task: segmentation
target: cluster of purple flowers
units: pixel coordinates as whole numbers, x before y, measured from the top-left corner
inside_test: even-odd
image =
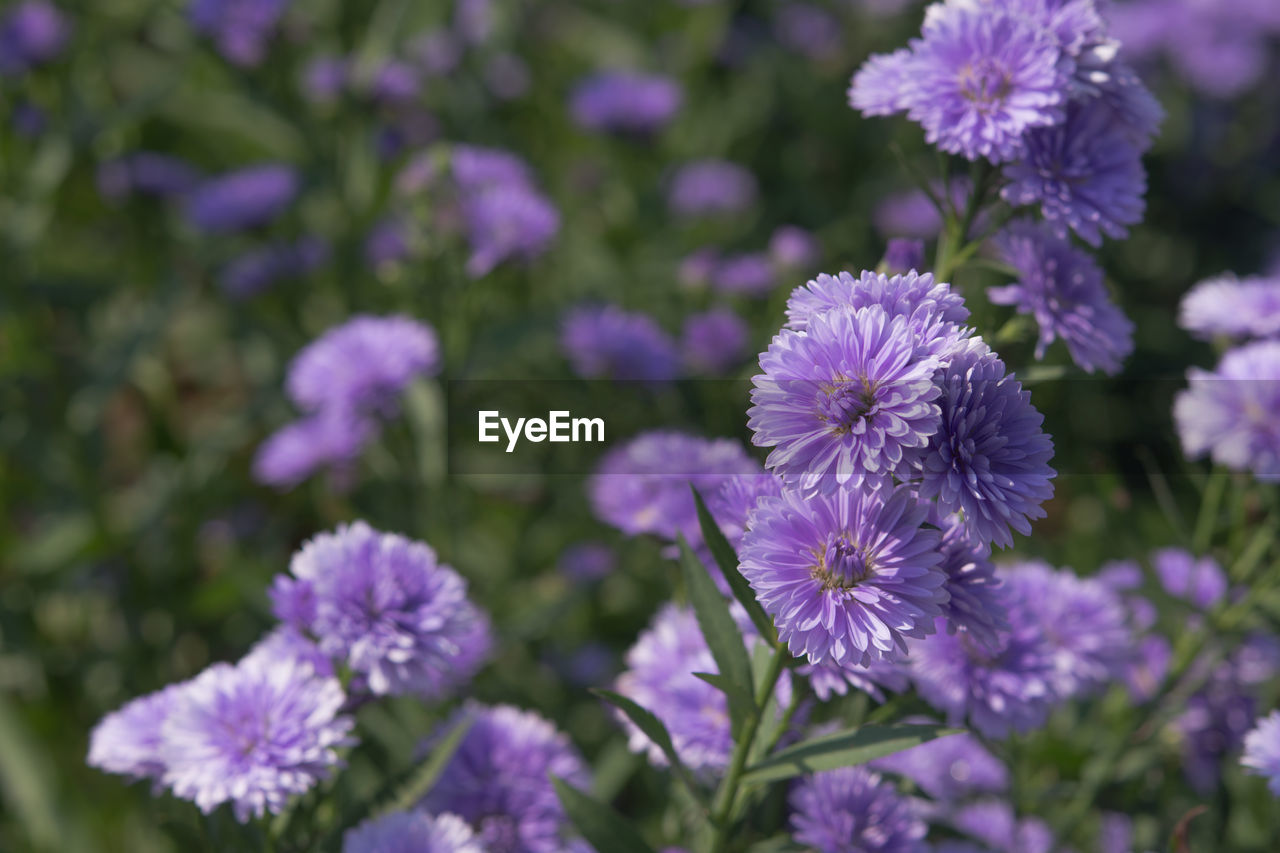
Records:
[[[39,0],[23,0],[7,10],[0,19],[0,76],[17,76],[54,59],[60,54],[70,36],[70,26],[64,15],[53,4]]]
[[[1225,352],[1213,372],[1193,367],[1187,373],[1189,388],[1178,394],[1172,411],[1185,454],[1190,458],[1209,456],[1215,463],[1236,471],[1248,471],[1265,482],[1280,479],[1280,340],[1280,282],[1270,278],[1237,279],[1230,275],[1202,281],[1187,294],[1181,305],[1180,325],[1198,337],[1219,337],[1233,341],[1246,340]]]
[[[464,582],[451,568],[438,564],[429,546],[356,524],[316,538],[293,557],[292,576],[279,577],[271,592],[280,624],[236,664],[216,663],[192,679],[136,699],[104,718],[92,732],[88,764],[133,779],[147,779],[196,804],[205,814],[228,802],[239,821],[281,811],[290,799],[307,791],[342,765],[341,750],[354,745],[351,693],[380,695],[410,691],[431,699],[471,678],[489,652],[488,620],[466,599]],[[337,675],[344,670],[356,675],[345,688]]]
[[[292,361],[286,383],[289,398],[307,414],[275,433],[260,447],[254,462],[254,475],[260,482],[289,489],[325,467],[342,477],[349,475],[365,444],[376,434],[376,417],[396,414],[399,396],[415,378],[433,376],[439,369],[439,348],[434,330],[428,325],[401,315],[383,317],[357,315],[309,344]]]
[[[590,76],[581,82],[571,95],[570,111],[575,122],[584,129],[629,134],[647,134],[659,130],[671,120],[680,108],[682,95],[679,85],[667,76],[623,71],[609,71]]]
[[[192,0],[188,10],[191,23],[195,30],[213,41],[224,58],[235,65],[250,67],[258,65],[265,59],[269,43],[274,36],[290,0]]]

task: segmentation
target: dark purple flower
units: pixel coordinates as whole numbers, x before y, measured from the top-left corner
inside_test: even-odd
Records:
[[[1179,325],[1199,338],[1210,339],[1216,336],[1235,338],[1280,338],[1280,278],[1266,277],[1249,277],[1241,280],[1232,274],[1225,274],[1199,282],[1184,296],[1180,306]]]
[[[888,275],[902,275],[916,272],[923,269],[925,265],[924,248],[924,241],[919,239],[901,238],[893,238],[888,241],[882,263]]]
[[[1216,463],[1236,471],[1250,471],[1258,478],[1269,482],[1280,480],[1280,341],[1260,341],[1226,352],[1214,373],[1192,367],[1188,372],[1189,387],[1176,396],[1173,412],[1184,452],[1190,459],[1210,455]]]
[[[685,321],[681,338],[681,348],[685,361],[694,371],[714,376],[723,374],[743,361],[746,352],[749,335],[747,324],[737,313],[727,308],[714,308],[706,312],[689,315]]]
[[[845,767],[816,773],[800,782],[788,798],[792,809],[791,824],[794,840],[808,849],[823,853],[925,853],[931,848],[924,840],[928,829],[915,804],[902,796],[878,775],[862,767]]]
[[[567,826],[564,811],[550,780],[553,775],[580,789],[589,785],[589,773],[581,757],[565,735],[539,715],[506,705],[490,706],[469,703],[439,730],[443,733],[468,720],[470,724],[457,749],[420,805],[431,813],[455,813],[469,823],[486,853],[562,853]]]
[[[164,198],[183,195],[193,189],[200,182],[200,173],[187,162],[179,158],[157,152],[137,151],[103,163],[97,171],[97,185],[99,193],[107,200],[117,202],[131,195],[137,194]]]
[[[395,812],[367,820],[344,834],[342,853],[487,853],[475,836],[470,826],[458,816],[450,813],[433,816],[419,809]]]
[[[692,543],[701,542],[700,530],[690,486],[695,486],[703,496],[715,493],[733,476],[761,474],[758,464],[749,458],[739,442],[729,439],[709,440],[673,431],[653,431],[644,433],[605,454],[587,485],[593,511],[596,517],[630,535],[652,533],[671,542],[680,534]]]
[[[188,220],[196,229],[210,233],[232,232],[266,224],[281,214],[295,199],[299,190],[299,178],[291,167],[279,164],[269,164],[240,169],[207,180],[195,189],[188,202],[186,211]]]
[[[613,572],[616,564],[616,555],[613,549],[601,542],[580,542],[567,548],[562,553],[558,562],[558,568],[561,573],[574,582],[588,582],[601,579]]]
[[[254,480],[284,490],[293,488],[320,470],[328,469],[342,481],[350,476],[363,449],[376,433],[375,423],[366,417],[349,412],[325,410],[288,424],[263,442],[254,457],[252,471]]]
[[[963,342],[936,378],[941,416],[940,428],[933,430],[921,464],[920,495],[936,499],[944,512],[962,512],[969,539],[977,543],[993,542],[1002,547],[1013,545],[1012,531],[1029,535],[1032,519],[1045,517],[1042,504],[1052,496],[1054,471],[1048,464],[1054,454],[1052,440],[1042,430],[1043,416],[1032,406],[1028,393],[979,337]]]
[[[771,236],[769,244],[769,255],[776,266],[789,270],[801,270],[817,263],[823,252],[818,238],[808,230],[792,225],[785,225],[777,228]]]
[[[939,424],[938,389],[932,379],[938,361],[917,339],[904,316],[893,316],[877,303],[857,310],[839,309],[808,315],[804,332],[783,329],[760,359],[762,374],[754,378],[748,420],[755,445],[772,448],[766,465],[786,481],[807,491],[851,487],[905,473],[920,457]]]
[[[394,534],[380,533],[361,521],[315,537],[293,556],[289,575],[278,575],[270,591],[277,617],[314,638],[321,650],[362,676],[373,695],[415,694],[435,701],[470,680],[488,656],[491,645],[488,618],[467,599],[465,581],[451,567],[438,563],[435,552],[428,545]]]
[[[290,399],[302,409],[309,411],[332,410],[362,412],[394,412],[398,396],[416,378],[436,375],[441,365],[437,335],[431,326],[403,315],[378,316],[355,315],[339,326],[332,328],[300,351],[290,364],[286,387]]]
[[[291,0],[191,0],[189,15],[194,29],[214,41],[220,53],[231,63],[242,66],[257,66],[265,57],[268,43],[274,35],[279,22]]]
[[[710,280],[713,288],[724,293],[755,297],[767,296],[777,284],[777,272],[769,255],[763,252],[750,252],[721,257],[713,269]]]
[[[1146,175],[1142,165],[1140,149],[1131,142],[1110,111],[1092,102],[1069,107],[1065,121],[1053,127],[1033,130],[1024,135],[1025,149],[1015,161],[1007,164],[1003,172],[1008,181],[1000,195],[1013,206],[1039,204],[1042,215],[1060,237],[1066,238],[1069,228],[1094,247],[1100,244],[1103,235],[1115,238],[1127,236],[1129,226],[1141,221],[1145,207]]]
[[[247,299],[265,290],[278,281],[307,275],[327,262],[331,253],[328,242],[319,237],[305,237],[293,242],[275,242],[247,252],[234,259],[219,272],[218,283],[225,294],[236,299]]]
[[[1240,763],[1251,772],[1267,778],[1269,788],[1273,795],[1280,797],[1280,711],[1274,711],[1269,715],[1258,720],[1254,728],[1246,734],[1244,741],[1244,754]]]
[[[685,164],[673,176],[668,195],[668,204],[673,213],[687,217],[730,214],[741,212],[755,201],[757,194],[757,183],[753,175],[742,166],[722,160],[701,160]]]
[[[1152,564],[1163,588],[1171,595],[1188,601],[1202,609],[1212,608],[1225,597],[1227,590],[1227,578],[1220,565],[1211,557],[1196,558],[1189,552],[1180,548],[1166,548],[1155,551],[1152,555]]]
[[[894,194],[880,200],[873,212],[873,223],[880,234],[890,237],[910,237],[928,239],[941,234],[943,221],[937,205],[921,188]],[[966,178],[955,178],[946,187],[940,182],[935,182],[931,189],[933,195],[962,211],[968,204],[973,184]]]
[[[951,633],[963,628],[977,641],[994,649],[999,647],[999,635],[1010,630],[999,580],[990,559],[990,546],[984,541],[971,539],[964,519],[954,513],[935,521],[942,533],[940,548],[942,555],[941,568],[947,575],[946,589],[950,597],[943,609]]]
[[[8,10],[0,20],[0,76],[17,75],[55,58],[62,50],[70,34],[70,26],[65,17],[53,4],[39,0],[23,0]]]
[[[629,133],[645,133],[659,130],[672,119],[681,105],[682,95],[679,85],[666,76],[623,71],[611,71],[597,74],[584,80],[575,88],[570,101],[570,111],[576,123],[585,129]]]
[[[679,371],[679,355],[676,343],[650,316],[637,312],[628,312],[616,306],[589,306],[574,309],[566,315],[561,332],[561,346],[577,375],[586,378],[607,378],[625,381],[667,382],[675,378]]]
[[[937,531],[924,526],[927,514],[906,489],[838,490],[833,494],[805,500],[798,492],[784,492],[781,497],[762,499],[750,517],[740,551],[741,570],[794,656],[806,655],[812,664],[831,659],[842,665],[866,664],[876,660],[891,660],[906,649],[906,637],[922,637],[934,630],[933,619],[947,599]]]
[[[981,793],[999,794],[1009,789],[1009,773],[1003,762],[990,753],[973,734],[963,733],[936,739],[873,761],[869,765],[872,769],[906,777],[932,798],[943,801],[955,801]]]
[[[1058,338],[1062,338],[1074,362],[1089,373],[1098,370],[1108,374],[1118,373],[1125,359],[1133,350],[1133,324],[1111,299],[1103,282],[1102,273],[1091,256],[1075,247],[1045,224],[1022,220],[1007,226],[995,239],[996,248],[1002,259],[1016,270],[1019,277],[1017,284],[988,288],[988,297],[995,304],[1016,306],[1019,314],[1032,314],[1039,328],[1036,358],[1043,358],[1046,348]]]

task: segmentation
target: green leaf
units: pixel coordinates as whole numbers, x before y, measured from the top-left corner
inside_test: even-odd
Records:
[[[696,488],[691,486],[703,538],[734,596],[745,609],[762,638],[769,642],[776,636],[772,622],[760,604],[746,579],[739,570],[739,561],[737,555],[710,513]]]
[[[654,743],[659,747],[672,768],[674,768],[690,791],[701,801],[702,796],[679,757],[666,727],[656,715],[625,696],[612,691],[594,688],[591,692],[620,710]]]
[[[742,778],[745,785],[780,780],[812,772],[857,765],[921,744],[939,737],[959,733],[963,730],[934,725],[907,725],[885,726],[866,725],[858,729],[815,738],[787,748],[749,767]]]
[[[642,839],[634,827],[611,807],[594,799],[570,785],[562,779],[552,776],[551,780],[569,819],[587,841],[598,850],[613,853],[654,853],[653,849]]]
[[[754,708],[754,698],[748,693],[721,675],[715,673],[693,672],[694,677],[704,681],[724,693],[728,699],[728,708],[731,720],[731,730],[735,735],[740,731],[748,713]]]
[[[465,717],[436,745],[429,758],[410,778],[408,782],[393,796],[387,806],[379,810],[376,814],[381,815],[413,808],[433,786],[453,756],[473,721]]]

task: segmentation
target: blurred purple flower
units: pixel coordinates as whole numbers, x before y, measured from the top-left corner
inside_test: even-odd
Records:
[[[70,34],[71,27],[66,18],[53,4],[39,0],[23,0],[8,9],[0,20],[0,76],[17,75],[55,58],[62,50]]]
[[[1152,634],[1141,638],[1134,649],[1123,676],[1126,687],[1131,697],[1137,702],[1145,702],[1154,697],[1166,678],[1172,659],[1172,649],[1168,641],[1162,636]]]
[[[666,382],[675,378],[679,371],[679,356],[675,341],[647,314],[625,311],[617,306],[585,306],[571,310],[564,319],[561,332],[561,347],[578,376],[586,378],[607,378],[622,381]]]
[[[341,853],[487,853],[466,822],[456,815],[447,813],[435,816],[419,810],[393,812],[367,820],[345,833]]]
[[[682,259],[677,270],[677,278],[681,286],[692,289],[700,289],[710,284],[713,275],[720,260],[719,252],[710,246],[693,251]]]
[[[673,213],[686,217],[732,214],[740,212],[754,203],[758,191],[755,177],[742,166],[722,160],[701,160],[688,163],[678,169],[672,178],[668,194],[668,205]]]
[[[1280,338],[1280,277],[1251,277],[1240,279],[1229,273],[1199,282],[1181,300],[1178,324],[1198,338],[1209,339],[1219,335],[1234,338]]]
[[[1175,397],[1173,413],[1184,452],[1190,459],[1210,455],[1214,462],[1236,471],[1251,471],[1258,479],[1270,482],[1280,480],[1280,341],[1259,341],[1226,352],[1214,373],[1193,367],[1188,372],[1188,387]]]
[[[752,252],[721,257],[711,272],[711,283],[713,288],[724,293],[755,297],[763,297],[773,290],[777,283],[777,272],[769,255],[763,252]]]
[[[580,82],[571,95],[570,111],[576,123],[585,129],[630,133],[645,133],[655,131],[666,125],[679,109],[682,99],[681,89],[675,81],[666,76],[623,71],[610,71],[596,74]]]
[[[428,31],[415,38],[410,44],[410,54],[428,76],[443,76],[454,70],[461,61],[465,47],[454,33],[445,29],[438,29]]]
[[[929,239],[938,235],[942,229],[942,220],[937,207],[928,195],[921,188],[887,196],[876,205],[872,215],[873,222],[878,232],[885,236],[911,237]],[[955,178],[948,185],[949,199],[942,198],[960,211],[968,204],[972,184],[967,178]],[[945,197],[944,187],[939,182],[931,188],[935,196]]]
[[[870,762],[869,767],[877,771],[897,774],[910,780],[929,796],[937,800],[953,802],[981,793],[997,794],[1008,790],[1010,781],[1009,772],[1004,763],[991,754],[973,734],[962,733],[942,737]],[[929,720],[912,721],[908,722],[934,722]]]
[[[842,664],[833,659],[829,658],[817,664],[807,663],[797,668],[797,673],[806,677],[819,701],[827,701],[833,696],[846,696],[850,688],[856,689],[883,703],[886,699],[883,690],[898,693],[906,692],[910,685],[909,677],[903,663],[897,660],[876,660],[866,664]]]
[[[261,444],[253,459],[252,474],[256,481],[284,490],[293,488],[320,470],[327,469],[336,475],[340,484],[348,477],[365,446],[376,433],[376,424],[366,417],[343,411],[323,411],[295,421],[280,429]]]
[[[330,245],[320,237],[305,237],[293,242],[276,242],[247,252],[234,259],[219,272],[218,283],[224,293],[235,299],[247,299],[265,290],[277,282],[285,279],[305,276],[326,263],[330,256]]]
[[[494,28],[494,14],[492,0],[455,0],[454,11],[453,30],[465,41],[473,45],[479,45],[488,41]]]
[[[301,89],[305,97],[313,103],[330,103],[338,99],[348,85],[350,72],[350,63],[340,56],[320,56],[310,61],[303,70]]]
[[[862,767],[844,767],[834,770],[821,771],[803,779],[793,790],[789,799],[792,811],[791,822],[794,840],[808,849],[823,853],[880,853],[927,853],[931,847],[924,841],[928,828],[915,803],[901,795],[878,775]]]
[[[883,264],[887,275],[902,275],[914,272],[921,272],[925,269],[924,241],[919,239],[895,238],[888,240],[883,260]]]
[[[194,29],[215,42],[220,53],[231,63],[241,66],[255,66],[261,63],[266,55],[268,43],[274,35],[279,22],[291,0],[190,0],[189,15]]]
[[[820,242],[812,232],[794,225],[783,225],[774,230],[769,243],[769,254],[775,265],[786,270],[801,270],[817,263],[822,253]]]
[[[463,211],[468,238],[472,251],[466,263],[466,272],[473,278],[482,278],[507,259],[529,261],[544,253],[560,229],[559,212],[546,198],[530,186],[518,183],[490,187],[464,198]]]
[[[706,312],[689,315],[685,321],[681,338],[681,347],[685,363],[697,372],[713,376],[722,375],[743,361],[746,351],[750,330],[738,314],[727,308],[714,308]]]
[[[88,765],[110,773],[128,776],[132,780],[147,778],[157,783],[165,769],[163,750],[163,725],[173,706],[177,695],[186,684],[174,684],[154,693],[139,697],[103,717],[92,730],[87,761]]]
[[[399,105],[414,100],[420,92],[421,83],[416,67],[406,62],[392,59],[386,62],[374,72],[369,88],[370,95],[378,102],[390,105]]]
[[[532,72],[523,59],[513,53],[501,52],[492,56],[484,66],[484,78],[487,86],[494,96],[502,100],[514,100],[523,96],[532,85]]]
[[[375,270],[379,270],[404,260],[410,255],[409,228],[403,219],[394,216],[390,216],[377,222],[365,236],[363,248],[366,263]]]
[[[1273,795],[1280,797],[1280,711],[1274,711],[1269,715],[1258,720],[1254,728],[1246,734],[1244,741],[1244,754],[1241,760],[1242,765],[1252,773],[1266,778],[1268,787]]]
[[[1163,588],[1169,595],[1186,600],[1201,609],[1210,609],[1222,600],[1227,594],[1227,578],[1220,565],[1210,556],[1198,558],[1182,548],[1163,548],[1152,553],[1152,564]]]
[[[960,830],[980,840],[997,853],[1051,853],[1054,849],[1054,839],[1047,825],[1037,818],[1017,819],[1011,803],[1003,800],[984,800],[965,805],[958,809],[952,817],[952,823]]]
[[[189,198],[186,210],[188,220],[196,229],[209,233],[223,233],[242,230],[266,224],[281,214],[295,199],[299,191],[299,178],[291,167],[281,164],[268,164],[244,168],[207,179],[195,189]]]
[[[611,547],[601,542],[588,541],[574,544],[566,548],[562,553],[558,562],[558,569],[567,578],[575,582],[582,583],[601,579],[613,572],[616,564],[616,555]]]
[[[193,189],[199,182],[201,177],[199,171],[182,159],[162,153],[147,151],[136,151],[103,163],[99,167],[96,175],[98,192],[108,201],[118,202],[131,195],[146,195],[164,198],[183,195]]]
[[[786,2],[774,13],[773,28],[779,42],[787,48],[816,61],[831,59],[839,55],[843,46],[841,21],[828,10],[808,2]]]

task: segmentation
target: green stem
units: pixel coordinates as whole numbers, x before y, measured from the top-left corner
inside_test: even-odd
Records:
[[[1203,555],[1210,546],[1229,476],[1225,470],[1217,469],[1210,475],[1202,501],[1194,533],[1192,550],[1198,556]]]
[[[711,815],[714,831],[711,853],[723,853],[730,839],[731,819],[738,799],[741,777],[760,725],[764,711],[780,677],[787,658],[786,646],[777,645],[756,691],[754,707],[744,724],[744,729],[734,748],[727,773],[716,794]]]

